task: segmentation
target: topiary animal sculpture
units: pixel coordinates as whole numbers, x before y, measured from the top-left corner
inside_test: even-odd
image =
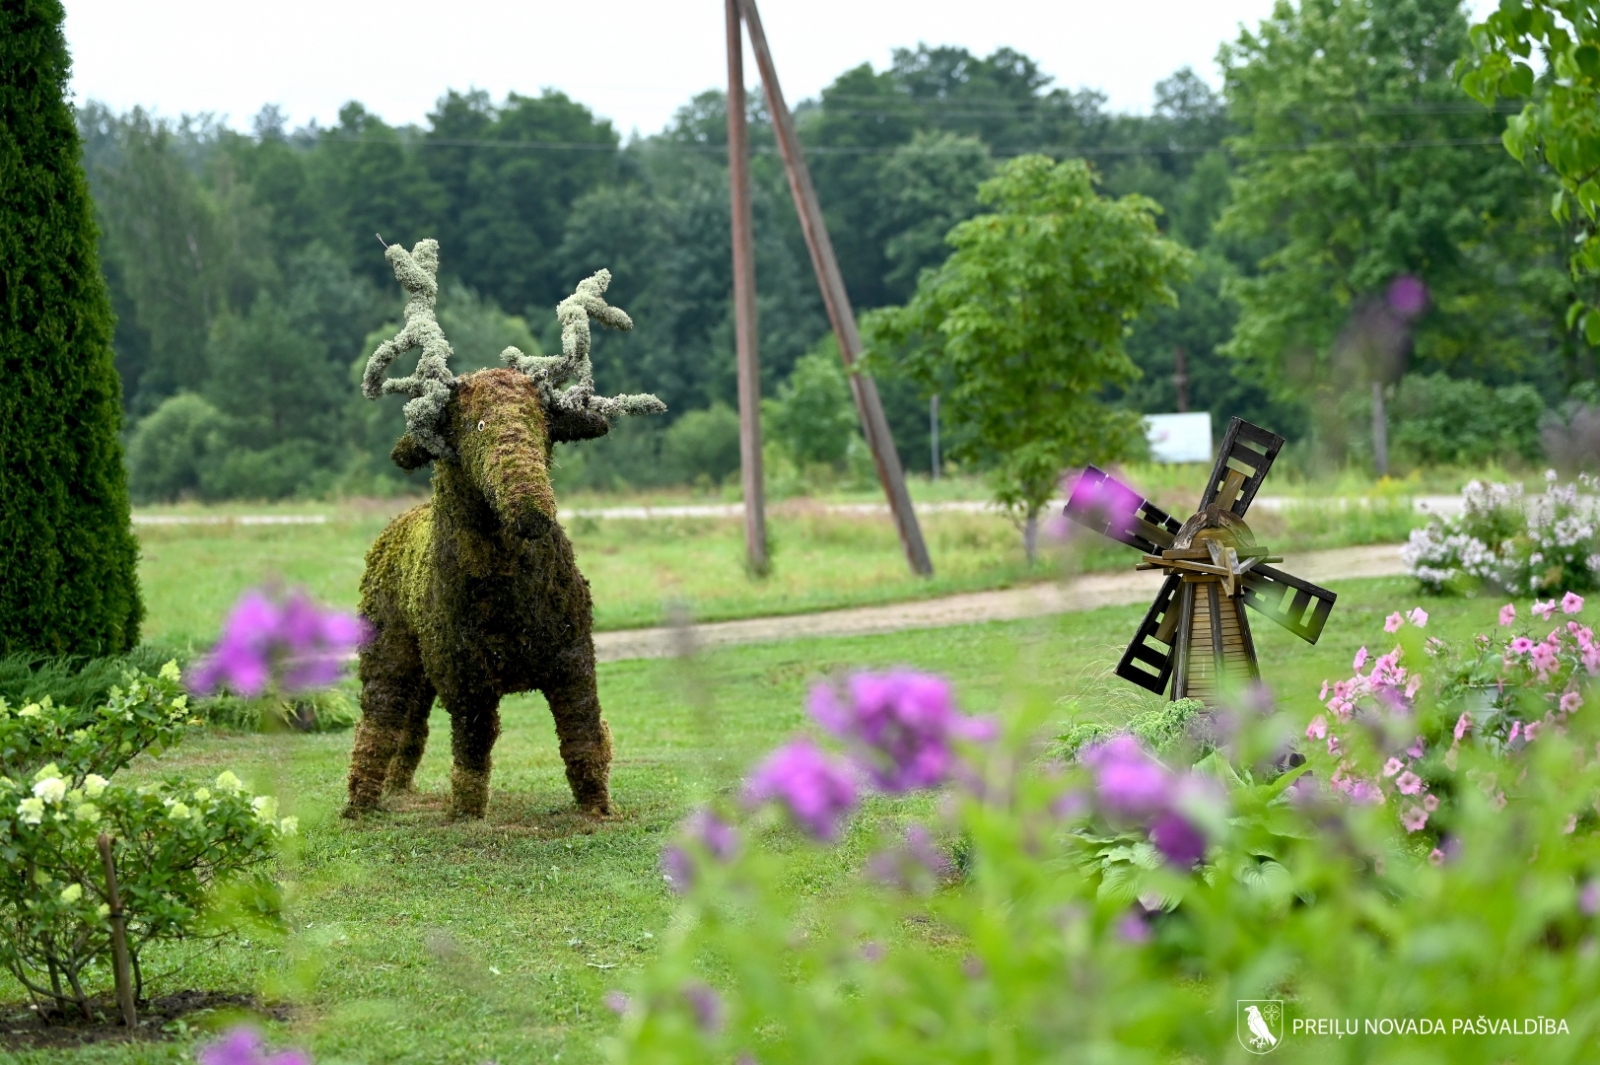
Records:
[[[507,366],[454,377],[447,368],[451,350],[434,316],[438,242],[423,239],[410,251],[390,245],[385,254],[408,295],[404,328],[370,356],[361,387],[370,400],[387,393],[406,393],[407,430],[391,456],[405,470],[434,463],[432,500],[397,517],[372,545],[361,587],[361,612],[374,630],[360,654],[361,710],[352,753],[346,817],[376,808],[383,793],[409,790],[427,740],[429,714],[436,694],[452,718],[451,817],[482,818],[488,797],[492,748],[499,733],[498,703],[505,694],[539,689],[549,701],[573,798],[587,812],[609,813],[610,738],[597,696],[590,592],[557,519],[548,466],[553,444],[603,436],[613,415],[661,413],[666,406],[651,395],[595,396],[589,358],[589,318],[618,329],[632,328],[627,315],[603,302],[610,275],[604,269],[584,281],[556,310],[562,326],[562,355],[541,359],[508,347],[501,355]],[[386,380],[388,364],[413,346],[422,349],[415,374]]]

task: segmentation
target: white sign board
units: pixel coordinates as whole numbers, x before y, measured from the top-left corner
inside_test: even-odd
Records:
[[[1153,460],[1162,463],[1211,463],[1214,459],[1210,414],[1206,412],[1149,415],[1145,417],[1147,438]]]

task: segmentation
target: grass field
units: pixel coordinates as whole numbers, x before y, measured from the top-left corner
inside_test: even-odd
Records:
[[[604,991],[624,985],[669,930],[673,904],[655,864],[666,834],[694,801],[733,784],[751,761],[802,726],[802,696],[813,679],[847,669],[905,664],[949,675],[968,711],[1005,715],[1032,693],[1054,706],[1053,734],[1074,718],[1113,721],[1155,700],[1107,674],[1144,608],[1120,607],[1050,619],[836,640],[810,640],[724,650],[690,661],[631,661],[600,666],[600,691],[617,742],[612,784],[620,814],[594,823],[572,815],[548,714],[536,696],[506,702],[489,817],[482,825],[444,825],[448,725],[437,713],[415,803],[356,826],[338,819],[350,735],[200,735],[158,760],[142,759],[133,772],[213,774],[232,767],[261,789],[277,791],[302,821],[302,843],[284,862],[291,888],[289,936],[189,954],[175,950],[150,968],[182,966],[163,980],[165,988],[259,989],[293,1004],[293,1019],[277,1036],[310,1046],[319,1065],[441,1063],[599,1062],[615,1020],[600,1004]],[[1336,583],[1341,597],[1320,644],[1311,648],[1264,621],[1255,628],[1264,669],[1284,703],[1308,707],[1322,678],[1347,676],[1357,646],[1383,647],[1382,617],[1418,603],[1410,581],[1394,579]],[[868,833],[862,826],[837,850],[815,849],[797,890],[825,891],[859,866]],[[137,1063],[185,1060],[183,1040],[176,1044],[20,1055],[11,1060]],[[1498,601],[1432,600],[1430,632],[1457,637],[1492,625]],[[904,815],[906,803],[877,800],[866,820]]]
[[[773,573],[756,581],[745,572],[742,523],[737,519],[679,518],[632,520],[565,519],[579,562],[593,589],[598,630],[658,625],[675,601],[701,621],[795,613],[913,599],[1041,580],[1067,570],[1099,570],[1133,565],[1133,551],[1092,537],[1081,538],[1030,570],[1024,561],[1020,533],[1002,514],[949,512],[924,515],[921,522],[937,572],[931,580],[911,576],[887,515],[831,513],[813,502],[794,500],[772,509],[769,520]],[[145,639],[168,644],[202,646],[212,641],[227,609],[244,589],[263,582],[303,585],[324,602],[353,610],[367,547],[404,502],[354,502],[340,504],[163,508],[141,513],[219,517],[243,514],[322,514],[325,525],[139,525],[142,550],[141,579],[148,610]],[[1259,538],[1287,551],[1402,540],[1419,519],[1404,498],[1356,506],[1309,500],[1278,512],[1256,511],[1251,520]],[[1180,500],[1198,494],[1179,484],[1160,493]],[[584,508],[563,502],[564,513]],[[583,505],[619,501],[590,498]]]

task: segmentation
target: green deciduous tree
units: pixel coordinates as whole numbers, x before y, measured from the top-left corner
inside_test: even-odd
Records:
[[[1122,458],[1139,450],[1142,435],[1138,415],[1106,406],[1098,398],[1105,385],[1131,380],[1139,373],[1124,350],[1130,323],[1150,305],[1175,302],[1172,286],[1187,272],[1191,254],[1157,231],[1155,203],[1135,195],[1112,200],[1097,194],[1089,167],[1079,160],[1056,163],[1043,156],[1023,156],[1006,164],[980,188],[979,198],[990,210],[956,226],[948,237],[954,252],[942,266],[924,274],[908,305],[874,312],[864,323],[873,360],[889,360],[943,398],[943,417],[957,429],[954,457],[991,465],[996,498],[1025,517],[1031,556],[1038,515],[1066,466]]]
[[[66,98],[69,65],[60,0],[19,0],[0,6],[0,268],[0,653],[114,654],[136,645],[142,613],[120,443],[120,391],[112,354],[113,315],[98,260],[96,226],[74,116]]]

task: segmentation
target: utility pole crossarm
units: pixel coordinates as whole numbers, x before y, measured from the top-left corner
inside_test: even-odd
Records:
[[[863,434],[870,449],[909,564],[918,575],[932,575],[933,569],[905,482],[904,475],[873,378],[855,369],[863,348],[854,315],[790,113],[784,100],[755,0],[736,0],[748,31],[794,201],[830,322],[836,335],[862,425]]]

